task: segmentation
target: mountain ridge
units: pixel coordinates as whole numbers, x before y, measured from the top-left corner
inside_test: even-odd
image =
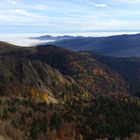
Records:
[[[2,54],[1,59],[8,58],[7,62],[11,60],[17,64],[17,63],[21,62],[21,63],[18,67],[22,66],[23,68],[24,61],[29,61],[29,62],[33,61],[41,63],[41,64],[43,68],[42,64],[46,64],[50,66],[51,68],[56,69],[63,75],[72,77],[74,80],[79,86],[80,87],[85,88],[87,92],[96,93],[102,93],[100,92],[107,93],[112,91],[117,92],[118,89],[121,92],[123,92],[124,85],[125,85],[123,81],[119,75],[113,71],[110,70],[105,66],[96,61],[96,60],[84,55],[58,47],[52,46],[39,46],[35,48],[21,48],[8,53]],[[121,83],[123,88],[122,89],[118,87],[121,87]],[[85,80],[86,78],[87,82],[85,84]],[[2,59],[1,64],[4,62]],[[44,72],[42,71],[41,70],[40,74]],[[36,68],[35,71],[39,71]],[[85,87],[89,86],[89,89]],[[95,76],[96,77],[98,78],[96,80]],[[18,76],[22,75],[22,73]],[[92,81],[96,81],[95,83]],[[98,92],[98,88],[100,89]],[[18,70],[14,70],[17,71],[18,73]],[[28,77],[32,77],[32,74],[31,76]],[[11,64],[13,65],[11,61]],[[28,65],[28,64],[29,63],[25,64]],[[1,75],[3,75],[2,72]],[[116,82],[119,81],[118,83]],[[102,90],[105,89],[107,90]]]
[[[76,51],[89,51],[97,54],[109,56],[124,57],[136,57],[140,56],[140,48],[139,50],[140,42],[140,34],[127,35],[125,34],[123,35],[112,36],[106,37],[87,37],[75,39],[63,40],[46,43],[47,44],[52,44],[66,48]]]
[[[73,39],[77,39],[75,38],[79,39],[77,38],[82,38],[82,36],[70,36],[68,35],[58,36],[44,35],[45,36],[35,37],[30,37],[30,39],[42,40],[46,40],[57,41],[64,40]]]

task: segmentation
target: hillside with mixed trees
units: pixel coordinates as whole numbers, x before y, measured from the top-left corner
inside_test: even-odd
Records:
[[[127,82],[118,71],[106,65],[101,61],[92,55],[85,53],[80,53],[50,45],[41,45],[36,47],[20,48],[22,47],[13,46],[9,47],[10,44],[2,43],[0,45],[0,102],[0,138],[6,140],[47,140],[90,140],[102,138],[114,139],[131,137],[133,139],[138,139],[140,131],[140,98],[132,97]]]
[[[97,58],[95,59],[103,63],[113,69],[118,73],[121,75],[121,76],[125,81],[127,83],[129,92],[135,96],[140,97],[140,75],[139,77],[140,73],[140,59],[139,57],[135,58],[137,57],[129,58],[121,58],[106,56],[97,55],[90,53],[92,57]]]

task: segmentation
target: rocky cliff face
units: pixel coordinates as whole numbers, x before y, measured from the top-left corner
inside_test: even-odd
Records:
[[[57,98],[57,95],[62,92],[67,93],[65,92],[71,89],[71,85],[76,82],[75,81],[62,75],[58,70],[54,69],[53,69],[48,65],[39,61],[35,60],[30,60],[19,58],[17,61],[17,58],[13,57],[3,56],[5,57],[0,57],[0,66],[1,64],[0,71],[0,80],[1,78],[0,84],[1,94],[6,95],[29,96],[28,95],[40,97],[44,94],[48,94],[47,95],[53,98]],[[66,89],[66,87],[69,88],[70,88],[70,89]]]
[[[61,94],[65,94],[69,96],[74,95],[78,96],[84,93],[86,93],[89,95],[105,94],[114,93],[126,93],[126,87],[124,82],[118,74],[94,59],[87,55],[77,53],[57,47],[53,46],[39,46],[35,48],[23,48],[13,49],[12,51],[1,54],[0,59],[0,86],[1,94],[5,95],[9,95],[29,96],[27,95],[36,96],[43,96],[43,94],[47,94],[47,96],[57,100],[57,99]]]

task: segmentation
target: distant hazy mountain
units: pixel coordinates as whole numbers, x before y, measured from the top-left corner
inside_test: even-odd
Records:
[[[133,57],[140,56],[140,34],[137,34],[133,35],[121,35],[105,37],[91,37],[79,38],[75,38],[71,39],[63,40],[52,42],[50,43],[52,44],[66,48],[76,51],[88,51],[93,52],[97,54],[107,55],[109,56],[126,57]]]
[[[74,39],[78,39],[83,37],[79,36],[75,36],[77,37],[73,36],[68,36],[66,35],[62,36],[58,36],[44,35],[46,36],[35,37],[31,37],[31,39],[45,40],[48,40],[53,41],[51,40],[56,41],[65,40]]]

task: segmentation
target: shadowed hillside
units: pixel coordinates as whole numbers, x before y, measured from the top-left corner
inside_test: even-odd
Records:
[[[129,91],[133,94],[139,97],[140,97],[140,58],[120,58],[104,56],[97,55],[93,54],[94,59],[95,58],[106,65],[107,65],[112,68],[121,75],[124,80],[125,80],[129,87]]]
[[[12,44],[0,41],[0,54],[12,51],[15,49],[17,49],[17,46],[16,46]]]

